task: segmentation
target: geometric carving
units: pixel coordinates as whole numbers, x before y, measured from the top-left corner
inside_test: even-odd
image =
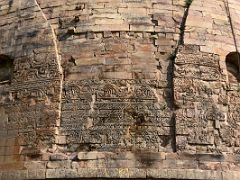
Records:
[[[225,94],[220,82],[221,74],[219,70],[219,57],[213,54],[200,52],[198,47],[190,46],[192,47],[185,46],[181,47],[176,59],[174,84],[175,102],[178,108],[176,111],[176,132],[177,150],[193,152],[207,152],[218,151],[219,147],[221,150],[221,144],[217,143],[217,139],[219,139],[223,122],[226,120],[226,109],[221,103]]]
[[[151,149],[168,151],[172,151],[173,133],[172,115],[171,111],[167,106],[166,102],[159,102],[160,94],[153,91],[158,88],[158,92],[165,91],[155,86],[159,83],[157,80],[79,80],[81,81],[65,82],[64,87],[64,92],[62,102],[61,132],[67,135],[67,144],[83,145],[87,144],[99,150],[112,147],[125,149],[134,148],[147,150]]]

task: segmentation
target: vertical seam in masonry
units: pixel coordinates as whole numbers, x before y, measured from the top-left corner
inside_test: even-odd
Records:
[[[59,51],[57,43],[57,39],[56,34],[55,35],[54,29],[51,24],[48,20],[45,14],[37,1],[38,0],[34,0],[38,8],[42,14],[43,17],[46,21],[51,29],[52,33],[53,40],[55,51],[56,59],[58,67],[58,70],[60,74],[60,80],[59,99],[58,114],[59,112],[58,116],[59,116],[56,122],[56,127],[59,127],[60,126],[61,118],[62,99],[63,93],[63,70],[61,64],[60,56],[59,55]],[[58,122],[59,120],[59,124]]]
[[[176,109],[174,97],[174,67],[175,61],[179,48],[179,47],[184,45],[184,41],[185,29],[186,24],[189,13],[189,10],[191,5],[193,1],[194,0],[185,0],[184,14],[183,15],[182,20],[180,24],[180,34],[179,39],[177,43],[177,46],[170,56],[170,58],[172,61],[172,80],[171,85],[172,83],[172,91],[173,113],[173,117],[174,137],[174,147],[173,151],[176,152],[177,152],[177,142],[176,137],[177,139],[176,127],[177,123],[176,122]]]

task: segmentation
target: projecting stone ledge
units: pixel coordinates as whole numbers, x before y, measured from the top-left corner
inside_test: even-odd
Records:
[[[87,168],[83,168],[79,169],[41,169],[27,170],[21,170],[9,172],[0,172],[0,179],[19,179],[17,180],[26,179],[42,179],[65,178],[73,178],[84,179],[93,178],[110,179],[108,178],[115,179],[123,179],[127,178],[140,179],[175,179],[208,180],[239,180],[240,172],[236,171],[226,171],[228,172],[220,171],[204,170],[182,169],[149,169],[127,168],[122,169],[114,168],[97,168],[93,169]]]
[[[103,169],[95,169],[83,168],[81,169],[76,170],[70,169],[59,169],[53,170],[55,169],[50,169],[46,171],[46,178],[121,178],[119,179],[126,178],[134,178],[138,179],[141,178],[146,179],[144,178],[150,179],[148,178],[159,179],[186,179],[207,180],[213,179],[216,180],[224,180],[226,179],[237,180],[240,174],[240,172],[233,171],[229,172],[216,171],[206,170],[202,170],[180,169],[143,169],[133,168],[119,169],[115,168]]]
[[[240,175],[239,166],[239,155],[205,154],[175,153],[157,152],[159,153],[143,152],[120,152],[116,153],[112,152],[103,152],[93,151],[91,152],[84,152],[74,153],[67,155],[62,154],[46,157],[41,161],[31,161],[23,163],[7,164],[4,167],[0,165],[0,179],[6,180],[11,179],[44,179],[67,178],[89,179],[87,178],[116,179],[132,178],[135,179],[172,179],[205,180],[238,180]]]

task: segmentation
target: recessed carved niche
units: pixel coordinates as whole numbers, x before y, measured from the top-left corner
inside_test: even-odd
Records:
[[[0,55],[0,84],[7,83],[11,82],[13,71],[13,60],[8,56],[4,55]]]
[[[226,65],[228,73],[228,79],[229,83],[238,83],[240,80],[240,70],[239,72],[240,66],[239,62],[240,60],[240,54],[237,52],[233,52],[229,53],[226,57]]]

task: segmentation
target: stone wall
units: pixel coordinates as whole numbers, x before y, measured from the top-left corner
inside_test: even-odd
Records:
[[[39,157],[41,153],[44,153],[53,148],[55,141],[55,131],[56,123],[60,118],[60,105],[61,83],[62,79],[61,75],[60,60],[56,47],[56,38],[50,25],[47,21],[40,8],[35,1],[0,1],[1,8],[0,12],[1,16],[0,28],[1,34],[0,42],[1,46],[0,53],[8,57],[13,60],[13,73],[9,82],[0,84],[0,90],[1,94],[0,98],[1,116],[0,156],[1,161],[0,170],[7,170],[16,169],[24,167],[24,161],[28,161],[29,157]]]
[[[191,1],[177,0],[167,1],[161,0],[13,0],[0,0],[0,62],[13,60],[10,80],[0,82],[0,179],[88,178],[147,178],[170,179],[238,179],[239,169],[240,136],[239,132],[239,86],[237,81],[231,81],[226,62],[226,56],[231,52],[237,51],[240,41],[240,25],[238,21],[240,14],[240,3],[236,0],[195,0]]]

